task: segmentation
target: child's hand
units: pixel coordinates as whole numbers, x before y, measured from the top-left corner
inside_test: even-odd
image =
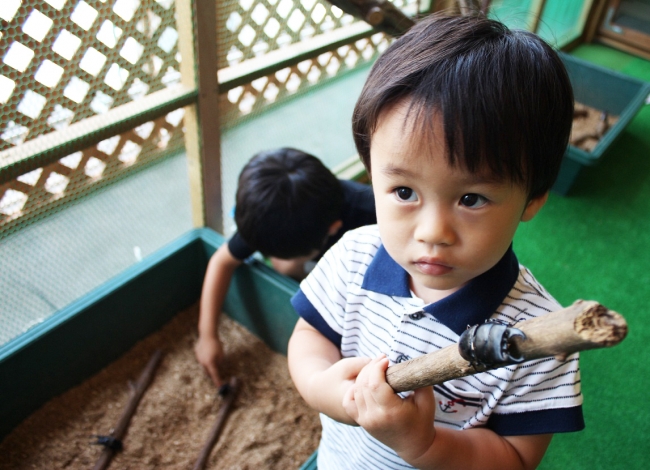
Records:
[[[355,425],[358,424],[349,417],[341,407],[344,397],[353,385],[357,376],[362,369],[370,362],[370,358],[354,357],[339,360],[326,369],[313,375],[311,381],[309,389],[316,402],[318,410],[335,419],[346,424]]]
[[[397,395],[387,383],[385,376],[389,360],[382,354],[368,363],[358,375],[354,385],[349,388],[343,399],[343,406],[349,416],[373,436],[394,450],[407,461],[416,460],[430,448],[436,435],[434,426],[435,402],[432,388],[428,387],[417,390],[410,396],[404,399]]]
[[[195,346],[195,354],[198,361],[203,367],[217,388],[221,386],[221,379],[218,371],[218,367],[222,360],[223,356],[223,350],[219,338],[215,337],[206,337],[200,336],[198,341]]]

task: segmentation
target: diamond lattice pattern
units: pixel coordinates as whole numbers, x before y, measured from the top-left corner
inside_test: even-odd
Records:
[[[140,98],[148,93],[173,85],[180,80],[179,65],[180,58],[176,46],[178,34],[175,28],[173,2],[166,0],[152,1],[130,0],[1,0],[0,15],[4,26],[0,40],[0,111],[3,117],[0,132],[0,151],[54,130],[59,130],[85,118],[106,112],[111,108]]]

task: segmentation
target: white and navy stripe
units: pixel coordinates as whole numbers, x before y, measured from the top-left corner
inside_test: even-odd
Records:
[[[297,313],[339,348],[343,357],[374,357],[380,353],[386,354],[392,365],[457,343],[459,335],[469,326],[494,318],[511,323],[530,319],[561,308],[525,267],[520,266],[511,248],[492,269],[471,281],[457,292],[433,304],[425,305],[421,299],[413,297],[409,289],[408,275],[383,249],[376,225],[349,231],[321,260],[313,271],[301,284],[301,290],[291,299]],[[502,435],[519,435],[575,431],[583,428],[578,354],[562,362],[550,358],[502,368],[447,382],[434,388],[437,405],[435,425],[461,430],[479,426],[487,427]],[[343,425],[322,415],[323,430],[318,459],[318,470],[354,468],[411,468],[392,451],[371,437],[362,428]]]

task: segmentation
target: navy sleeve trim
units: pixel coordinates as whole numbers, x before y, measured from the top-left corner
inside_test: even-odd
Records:
[[[505,414],[491,414],[486,427],[503,436],[526,435],[572,432],[583,430],[585,426],[581,405],[576,407],[533,411],[521,413]]]
[[[251,248],[241,236],[239,232],[235,232],[235,233],[228,242],[228,248],[232,255],[238,260],[243,261],[255,253],[255,250]]]
[[[329,340],[340,350],[342,336],[334,331],[326,322],[304,294],[302,290],[300,290],[291,298],[291,304],[300,316]]]

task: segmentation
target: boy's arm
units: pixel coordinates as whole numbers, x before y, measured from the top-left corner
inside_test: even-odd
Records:
[[[291,376],[296,388],[308,405],[334,419],[347,424],[356,424],[345,411],[342,405],[343,397],[354,381],[360,370],[369,362],[369,358],[350,358],[342,359],[338,348],[317,330],[300,317],[289,341],[288,350],[288,363]]]
[[[437,428],[434,443],[423,456],[412,463],[420,469],[454,469],[459,468],[471,470],[501,470],[505,469],[522,470],[533,470],[539,465],[552,439],[552,434],[531,435],[523,436],[501,436],[486,428],[476,428],[464,431],[460,431],[444,428]]]
[[[350,388],[344,399],[344,406],[350,416],[372,435],[399,454],[406,462],[420,469],[457,469],[470,470],[535,469],[540,462],[552,438],[551,434],[523,436],[501,436],[486,428],[477,428],[461,431],[434,426],[435,402],[431,386],[421,389],[405,399],[399,397],[386,382],[385,373],[388,367],[388,360],[382,356],[372,360],[359,374],[354,386]]]
[[[223,356],[223,352],[218,332],[218,326],[224,300],[226,296],[234,271],[242,262],[232,255],[226,242],[217,249],[208,264],[201,293],[199,322],[198,326],[199,338],[195,348],[195,353],[198,361],[204,368],[216,386],[221,386],[221,379],[217,368]]]

